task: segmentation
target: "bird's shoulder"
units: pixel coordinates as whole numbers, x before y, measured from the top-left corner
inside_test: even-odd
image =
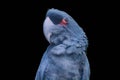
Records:
[[[63,55],[70,54],[75,53],[73,54],[77,53],[81,53],[79,52],[82,51],[81,45],[80,45],[79,41],[71,39],[72,40],[65,40],[60,44],[56,45],[52,48],[50,52],[53,54],[58,55]]]

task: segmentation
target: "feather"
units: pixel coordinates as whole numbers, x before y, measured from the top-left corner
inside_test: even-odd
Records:
[[[66,12],[55,9],[49,9],[46,14],[47,20],[45,18],[44,27],[44,32],[47,40],[50,42],[50,46],[49,46],[44,54],[40,63],[40,65],[36,74],[36,76],[35,80],[89,80],[90,76],[90,69],[88,59],[86,55],[86,51],[88,46],[88,40],[84,31],[83,30],[71,16],[66,13]],[[62,19],[62,18],[66,19],[68,23],[67,24],[65,27],[59,24],[59,23]],[[50,26],[48,23],[46,22],[50,22]],[[49,36],[48,38],[48,34],[52,34]]]

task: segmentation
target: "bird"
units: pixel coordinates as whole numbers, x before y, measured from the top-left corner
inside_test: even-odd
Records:
[[[40,64],[37,71],[36,72],[35,80],[89,80],[90,78],[90,66],[89,61],[87,56],[88,40],[88,39],[85,32],[84,32],[83,28],[79,26],[77,22],[67,13],[64,11],[52,8],[50,9],[48,9],[47,13],[46,11],[45,19],[43,23],[43,32],[46,39],[48,41],[50,45],[49,45],[44,53],[40,62]]]

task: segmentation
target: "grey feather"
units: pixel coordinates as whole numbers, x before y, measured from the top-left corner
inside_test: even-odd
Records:
[[[88,60],[86,54],[88,43],[88,41],[86,36],[83,30],[74,20],[74,19],[65,12],[64,11],[60,11],[56,9],[52,9],[48,10],[47,14],[54,12],[56,14],[62,15],[64,17],[68,20],[68,25],[65,27],[61,27],[60,25],[56,25],[52,26],[51,33],[53,34],[50,37],[50,45],[44,54],[37,72],[35,80],[89,80],[90,76],[90,69]]]

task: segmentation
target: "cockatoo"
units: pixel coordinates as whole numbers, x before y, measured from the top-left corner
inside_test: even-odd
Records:
[[[44,53],[37,71],[36,74],[35,80],[89,80],[90,78],[90,68],[88,59],[86,55],[87,51],[88,44],[88,40],[86,36],[86,35],[83,30],[71,16],[65,12],[57,9],[53,9],[53,8],[47,11],[45,19],[43,25],[43,30],[45,37],[50,44]]]

